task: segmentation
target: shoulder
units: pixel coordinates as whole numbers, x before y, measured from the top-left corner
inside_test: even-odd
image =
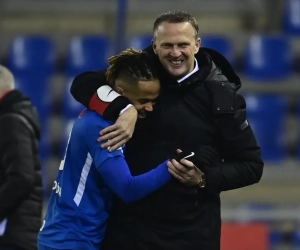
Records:
[[[87,110],[86,115],[88,117],[86,117],[89,124],[90,125],[95,125],[104,128],[109,126],[112,125],[112,121],[109,121],[105,119],[99,114],[93,111]],[[81,119],[81,117],[78,118]]]
[[[31,135],[30,131],[26,125],[21,119],[16,116],[18,115],[10,114],[2,114],[4,115],[0,115],[0,135],[1,139],[0,142],[0,146],[5,145],[9,142],[18,141],[26,142],[33,139],[32,135]],[[25,119],[27,118],[22,118]]]
[[[85,109],[87,110],[82,111],[82,112],[77,119],[75,123],[77,125],[80,127],[82,127],[82,126],[86,128],[87,132],[92,132],[92,134],[95,130],[97,133],[98,134],[100,130],[101,130],[111,125],[114,122],[108,121],[102,117],[102,116],[95,112]]]
[[[231,114],[235,113],[237,109],[240,109],[242,105],[243,107],[245,102],[243,96],[237,91],[238,87],[234,84],[227,81],[207,81],[209,82],[205,82],[206,87],[209,93],[211,100],[213,112],[215,114]]]
[[[200,55],[206,54],[206,56],[209,56],[211,61],[219,68],[222,73],[228,80],[230,82],[235,84],[237,88],[240,88],[242,84],[240,79],[238,75],[235,72],[231,64],[230,63],[223,55],[212,49],[206,48],[201,48],[197,54],[196,53],[196,58],[198,59],[202,56]]]
[[[25,119],[27,118],[17,117],[22,115],[13,113],[8,113],[0,115],[0,128],[9,128],[9,131],[16,128],[21,129],[19,128],[26,130],[24,124],[24,122],[20,119]]]

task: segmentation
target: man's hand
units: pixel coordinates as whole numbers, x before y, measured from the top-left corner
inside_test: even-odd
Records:
[[[100,131],[100,136],[97,141],[99,142],[108,141],[101,145],[101,148],[107,148],[111,152],[117,149],[123,145],[132,137],[137,119],[137,113],[136,109],[132,106],[132,107],[128,108],[124,113],[120,115],[115,124],[104,129]]]
[[[196,185],[201,181],[203,173],[193,164],[194,163],[185,159],[180,159],[180,163],[173,159],[167,163],[169,173],[174,177],[180,181],[182,183],[188,186],[192,186]]]

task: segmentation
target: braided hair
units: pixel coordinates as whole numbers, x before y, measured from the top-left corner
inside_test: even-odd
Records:
[[[146,52],[139,50],[134,50],[133,48],[129,48],[124,51],[122,51],[119,55],[113,56],[108,59],[109,67],[106,73],[106,78],[109,84],[113,87],[115,86],[115,82],[117,78],[123,78],[121,79],[132,86],[136,86],[139,81],[147,81],[151,80],[158,79],[158,72],[157,67],[153,58]]]

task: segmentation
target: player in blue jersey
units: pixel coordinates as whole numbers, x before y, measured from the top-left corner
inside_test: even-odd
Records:
[[[66,153],[60,165],[57,177],[54,183],[46,217],[38,235],[38,250],[72,249],[81,250],[100,250],[105,231],[113,196],[113,192],[127,203],[140,199],[160,188],[171,179],[167,164],[167,159],[156,168],[144,174],[137,176],[132,176],[123,155],[124,147],[112,152],[101,148],[97,141],[99,131],[106,127],[110,126],[113,122],[106,121],[98,113],[85,109],[79,116],[75,122],[69,137]],[[152,111],[154,103],[159,94],[160,86],[157,70],[152,58],[145,52],[129,49],[109,59],[110,66],[106,74],[107,79],[116,91],[130,99],[137,110],[140,118],[145,118],[148,112]],[[183,160],[186,166],[194,166],[190,161]],[[171,161],[168,166],[176,167]]]

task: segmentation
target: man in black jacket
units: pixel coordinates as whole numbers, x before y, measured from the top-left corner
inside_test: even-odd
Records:
[[[38,231],[41,226],[42,200],[42,190],[41,167],[39,159],[38,146],[38,141],[40,137],[40,131],[38,117],[36,110],[28,99],[23,97],[22,93],[14,89],[14,78],[10,71],[6,68],[0,65],[0,249],[11,250],[32,250],[37,249],[36,239]]]
[[[135,127],[136,112],[125,98],[114,93],[106,87],[105,71],[83,73],[74,79],[71,89],[74,98],[89,108],[98,112],[108,119],[117,119],[115,124],[101,132],[100,140],[109,140],[103,146],[113,150],[128,141],[125,155],[133,175],[140,174],[154,168],[164,157],[172,157],[176,148],[180,148],[195,155],[191,159],[196,165],[194,169],[183,168],[175,173],[182,184],[175,181],[143,200],[131,206],[126,206],[116,199],[105,239],[103,249],[168,250],[188,249],[193,250],[219,250],[221,229],[220,200],[220,192],[239,188],[256,183],[261,179],[264,165],[260,155],[260,149],[256,142],[253,132],[247,120],[245,99],[236,91],[242,86],[240,80],[226,59],[214,50],[200,48],[197,21],[189,14],[182,11],[174,11],[163,14],[155,21],[153,31],[153,45],[144,50],[155,57],[160,71],[161,93],[155,109],[146,119],[137,122]]]

